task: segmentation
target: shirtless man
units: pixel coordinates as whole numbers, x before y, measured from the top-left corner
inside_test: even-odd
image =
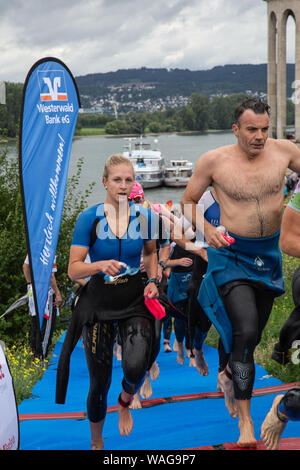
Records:
[[[198,299],[203,307],[201,297],[212,272],[226,309],[232,329],[232,339],[231,348],[227,347],[230,361],[220,376],[220,380],[225,396],[225,402],[232,416],[239,416],[240,435],[238,441],[239,447],[255,447],[256,443],[250,411],[250,404],[255,372],[253,354],[272,309],[274,298],[284,292],[278,243],[282,214],[284,191],[284,177],[287,168],[300,172],[300,152],[296,145],[286,140],[268,139],[269,119],[269,106],[259,100],[248,99],[235,109],[235,122],[232,127],[238,141],[233,145],[225,146],[208,152],[199,159],[185,191],[181,202],[184,215],[204,233],[208,246],[208,273],[203,280]],[[197,203],[204,192],[211,184],[214,188],[220,205],[221,223],[235,239],[235,243],[229,245],[220,232],[202,217],[197,207]],[[225,259],[224,270],[219,269]],[[258,282],[258,275],[263,276],[262,281]],[[218,273],[212,271],[218,265]]]

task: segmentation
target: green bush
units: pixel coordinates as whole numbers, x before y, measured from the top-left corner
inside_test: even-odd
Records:
[[[6,148],[0,154],[0,195],[1,199],[0,216],[0,255],[1,259],[0,268],[0,281],[1,285],[0,294],[0,316],[13,302],[26,293],[26,285],[22,270],[22,266],[26,253],[26,245],[21,198],[19,188],[18,166],[17,159],[13,158],[8,158]],[[11,342],[16,336],[19,340],[23,335],[24,328],[27,329],[29,322],[29,317],[24,315],[24,309],[19,309],[19,313],[9,314],[0,320],[0,339]]]
[[[48,359],[42,360],[35,357],[29,347],[25,344],[16,345],[15,344],[10,347],[6,347],[5,352],[13,380],[17,404],[19,405],[23,399],[30,398],[32,389],[36,382],[41,379],[46,369],[48,363]]]
[[[22,203],[19,181],[18,157],[9,157],[5,148],[0,151],[0,196],[1,200],[0,211],[0,281],[1,285],[0,294],[0,317],[11,304],[26,293],[26,284],[22,269],[23,263],[27,252]],[[67,299],[73,286],[67,275],[69,252],[75,222],[80,212],[87,207],[87,198],[94,184],[89,186],[83,194],[78,188],[83,163],[83,159],[79,159],[76,173],[68,180],[57,250],[57,261],[58,271],[56,277],[63,299]],[[0,319],[0,339],[9,346],[21,341],[26,342],[26,334],[30,328],[30,319],[27,304],[9,313]],[[61,309],[61,318],[70,313]]]

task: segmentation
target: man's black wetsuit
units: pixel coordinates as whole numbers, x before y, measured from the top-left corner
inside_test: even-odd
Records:
[[[235,398],[239,400],[247,400],[251,399],[255,371],[253,354],[256,346],[260,341],[262,332],[270,315],[275,297],[284,294],[284,286],[282,274],[282,261],[279,246],[279,231],[271,236],[257,239],[242,237],[229,233],[236,241],[229,247],[216,250],[208,247],[208,269],[200,289],[198,299],[206,313],[217,328],[222,340],[222,346],[230,357],[229,363],[232,373],[235,394]]]

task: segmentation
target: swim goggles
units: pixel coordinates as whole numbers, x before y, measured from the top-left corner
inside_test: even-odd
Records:
[[[131,198],[132,197],[128,197],[128,200],[132,202],[138,203],[143,201],[144,199],[145,198],[141,195],[137,195],[133,197]]]
[[[126,263],[120,262],[119,264],[123,266],[124,269],[125,267],[125,271],[118,275],[114,276],[106,275],[104,276],[104,280],[109,282],[113,282],[117,280],[119,278],[127,275],[132,276],[136,274],[140,269],[139,267],[137,268],[133,268],[129,267]]]

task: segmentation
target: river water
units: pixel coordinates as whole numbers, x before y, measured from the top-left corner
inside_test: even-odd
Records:
[[[110,155],[117,153],[122,153],[126,142],[123,137],[114,137],[95,136],[91,137],[85,137],[75,138],[72,146],[69,170],[69,176],[76,171],[78,159],[83,156],[83,164],[79,187],[80,192],[84,192],[92,181],[96,183],[91,194],[88,199],[88,206],[105,201],[105,191],[102,182],[102,175],[105,162]],[[234,143],[236,139],[232,131],[225,132],[209,132],[201,134],[186,135],[178,134],[164,134],[156,136],[148,136],[142,140],[155,146],[155,138],[158,141],[156,145],[162,152],[166,160],[175,159],[187,159],[195,163],[202,154],[217,147]],[[158,188],[145,189],[145,197],[152,202],[164,202],[171,200],[175,203],[179,203],[185,188],[172,188],[163,186]],[[9,154],[16,154],[16,148],[14,143],[9,143]]]

